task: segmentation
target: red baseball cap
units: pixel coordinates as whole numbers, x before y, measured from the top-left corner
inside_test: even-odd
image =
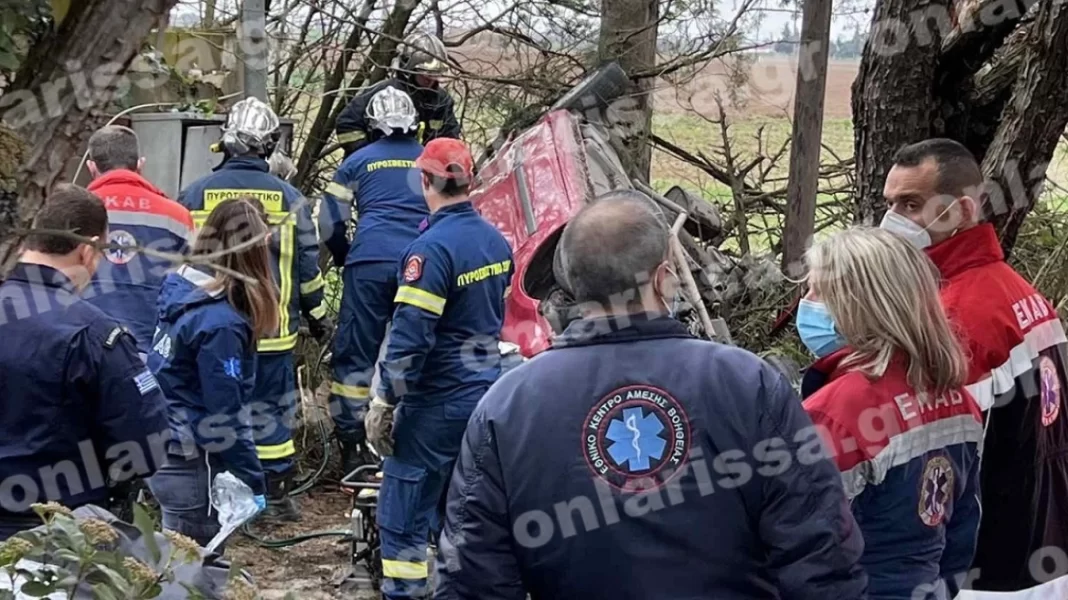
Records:
[[[438,138],[427,143],[422,153],[416,160],[416,166],[423,171],[430,174],[449,179],[464,179],[469,181],[473,176],[473,159],[467,145],[459,140],[451,138]]]

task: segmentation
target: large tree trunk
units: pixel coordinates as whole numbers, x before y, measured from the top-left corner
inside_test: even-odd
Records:
[[[10,265],[18,243],[12,231],[28,226],[51,188],[58,182],[68,162],[83,148],[99,119],[98,110],[112,99],[125,71],[140,49],[142,41],[175,4],[177,0],[86,0],[73,3],[58,30],[33,47],[11,86],[0,101],[0,119],[5,119],[28,144],[20,171],[17,207],[12,197],[5,198],[7,205],[0,205],[0,267]]]
[[[310,179],[314,165],[320,158],[332,131],[341,112],[355,95],[354,90],[364,84],[372,85],[384,79],[388,73],[388,68],[396,51],[399,39],[403,38],[411,17],[421,0],[399,0],[390,13],[377,38],[354,76],[350,78],[347,88],[343,94],[337,94],[340,82],[328,87],[323,91],[329,94],[329,107],[324,110],[322,105],[315,122],[321,125],[317,128],[313,125],[298,161],[298,172],[294,184],[307,193],[311,183]],[[369,14],[361,10],[361,27]],[[320,123],[319,114],[326,114],[325,120]],[[341,59],[347,67],[348,58],[343,55]],[[374,7],[369,2],[363,8]],[[341,102],[334,100],[340,95]],[[324,97],[324,106],[328,101]]]
[[[933,87],[941,44],[941,26],[928,27],[929,21],[922,21],[920,30],[924,35],[913,35],[912,16],[927,11],[931,14],[942,14],[949,23],[949,0],[878,0],[873,16],[873,27],[865,46],[859,72],[852,89],[857,197],[855,215],[857,222],[870,224],[881,216],[883,209],[882,188],[892,155],[900,146],[929,137],[934,108]]]
[[[656,48],[659,17],[659,0],[602,0],[602,15],[599,42],[599,56],[602,63],[616,60],[626,73],[647,73],[653,70],[656,64]],[[645,77],[637,80],[632,79],[628,106],[622,111],[613,111],[613,115],[626,118],[628,123],[612,123],[612,142],[618,152],[622,163],[630,175],[644,181],[649,182],[651,163],[651,145],[649,141],[652,118],[652,94],[655,78]]]
[[[1020,226],[1036,202],[1048,166],[1068,120],[1068,0],[984,0],[962,3],[945,19],[932,18],[921,32],[932,38],[944,32],[941,43],[921,44],[914,23],[910,30],[912,42],[900,53],[878,53],[869,41],[854,88],[854,113],[858,194],[857,221],[869,223],[879,218],[885,209],[879,193],[894,152],[902,145],[933,136],[951,137],[965,144],[982,163],[984,174],[995,184],[987,215],[992,214],[1006,252],[1012,252]],[[914,18],[901,16],[923,7],[919,0],[878,0],[873,23],[882,23],[889,14],[905,24]],[[930,7],[916,14],[933,15]]]
[[[1011,96],[1001,116],[1001,123],[983,159],[984,175],[997,184],[990,206],[1001,234],[1002,245],[1008,252],[1013,247],[1024,219],[1033,208],[1041,191],[1048,165],[1068,124],[1068,42],[1068,0],[1050,0],[1041,4],[1036,20],[1022,43],[1025,48]]]

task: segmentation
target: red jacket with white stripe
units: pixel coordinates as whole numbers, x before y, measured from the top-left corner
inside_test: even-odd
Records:
[[[150,248],[157,251],[179,254],[186,252],[193,229],[192,217],[187,209],[172,200],[138,173],[123,169],[116,169],[105,173],[91,182],[87,189],[103,200],[108,211],[110,244],[124,247],[107,249],[89,288],[82,295],[132,332],[141,353],[146,353],[151,343],[157,320],[157,301],[164,276],[174,267],[174,262],[161,257],[127,249],[133,246]]]
[[[978,445],[983,435],[979,408],[963,387],[938,394],[918,394],[907,382],[907,363],[903,356],[896,357],[883,376],[873,381],[866,375],[842,365],[853,349],[846,348],[815,363],[806,373],[804,406],[823,437],[840,470],[851,508],[866,543],[861,562],[869,576],[870,600],[903,600],[952,597],[960,580],[964,579],[973,556],[980,513],[977,493],[979,472]]]
[[[976,589],[1013,590],[1032,586],[1068,569],[1068,418],[1064,417],[1063,394],[1068,388],[1065,330],[1052,305],[1006,263],[993,227],[985,223],[960,233],[926,251],[943,276],[942,301],[970,356],[969,390],[986,413],[987,429],[983,446],[982,483],[984,509],[974,567],[978,569]],[[1045,554],[1051,559],[1043,564],[1039,558]]]

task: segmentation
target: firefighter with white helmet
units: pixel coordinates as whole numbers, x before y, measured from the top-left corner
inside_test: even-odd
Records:
[[[280,291],[280,317],[276,336],[259,340],[252,420],[257,453],[267,477],[268,516],[297,521],[300,515],[288,494],[293,486],[293,461],[295,450],[292,434],[298,398],[294,352],[302,314],[306,318],[311,334],[325,340],[331,328],[323,301],[324,281],[319,270],[319,245],[311,206],[297,189],[270,172],[269,161],[280,139],[280,120],[268,105],[256,98],[246,98],[229,109],[223,130],[222,147],[227,158],[210,174],[194,182],[179,194],[179,202],[191,211],[197,228],[203,224],[212,210],[226,199],[238,197],[254,197],[262,204],[272,228],[272,266]]]
[[[343,466],[347,473],[373,460],[368,450],[363,422],[376,362],[394,306],[400,262],[404,250],[419,234],[421,224],[429,213],[413,171],[415,163],[423,148],[415,136],[418,130],[418,114],[412,99],[397,87],[383,86],[368,100],[364,116],[369,130],[368,143],[344,160],[328,188],[319,213],[321,235],[337,266],[343,268],[343,294],[332,359],[331,412],[334,417],[336,434],[342,450]],[[354,211],[358,216],[354,238],[350,240],[347,233]]]
[[[399,46],[398,55],[393,64],[394,76],[373,86],[357,95],[340,114],[336,126],[337,139],[345,151],[346,157],[372,141],[370,137],[372,127],[367,110],[371,98],[386,87],[392,87],[404,92],[411,97],[417,113],[417,140],[424,144],[433,139],[441,137],[459,138],[461,134],[460,125],[456,118],[453,99],[441,85],[440,79],[447,69],[447,52],[441,39],[421,31],[411,33]]]

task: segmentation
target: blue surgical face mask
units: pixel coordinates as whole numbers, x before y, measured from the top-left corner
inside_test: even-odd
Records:
[[[838,350],[846,345],[844,338],[838,333],[833,318],[823,303],[802,299],[800,303],[797,315],[797,328],[803,343],[817,358],[822,358]]]

